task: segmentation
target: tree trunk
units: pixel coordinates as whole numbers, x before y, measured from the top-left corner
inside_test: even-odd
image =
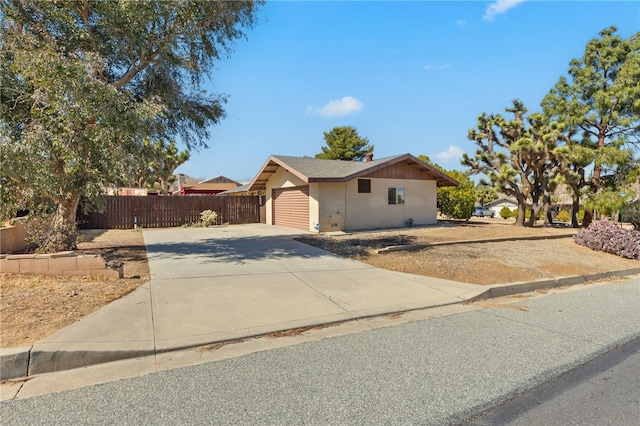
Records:
[[[161,191],[162,195],[167,196],[168,196],[169,184],[168,178],[162,177],[160,180]]]
[[[574,189],[572,196],[571,224],[572,228],[578,228],[579,226],[578,217],[580,202],[579,191],[576,189]]]
[[[590,186],[592,194],[596,194],[600,188],[602,183],[601,181],[602,165],[598,164],[596,160],[594,168]],[[592,222],[594,218],[594,213],[593,209],[585,209],[585,213],[582,225],[583,228],[587,228]],[[601,151],[605,146],[605,133],[601,128],[598,138],[598,145],[596,150],[596,154]]]
[[[518,203],[518,207],[516,220],[515,225],[518,226],[525,226],[526,210],[526,199],[523,194],[519,193],[516,197]]]
[[[551,194],[547,191],[545,191],[545,193],[543,197],[544,215],[545,219],[545,226],[549,225],[553,225],[553,213],[551,203]]]
[[[76,234],[75,230],[77,209],[80,201],[80,193],[75,194],[69,194],[59,202],[53,217],[52,226],[47,239],[37,250],[47,253],[71,250],[76,248]]]

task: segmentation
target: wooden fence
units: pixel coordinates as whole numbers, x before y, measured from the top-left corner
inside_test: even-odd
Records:
[[[205,210],[212,210],[218,213],[218,224],[228,223],[232,224],[261,223],[261,196],[105,196],[105,212],[91,212],[85,215],[79,210],[77,218],[78,228],[83,229],[131,229],[135,227],[150,228],[176,227],[197,222],[201,219],[200,213]]]

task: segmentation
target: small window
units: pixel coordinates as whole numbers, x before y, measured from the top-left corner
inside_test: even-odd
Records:
[[[388,204],[392,205],[393,204],[405,204],[405,189],[403,188],[388,188]]]
[[[358,193],[371,193],[371,180],[369,179],[358,179]]]

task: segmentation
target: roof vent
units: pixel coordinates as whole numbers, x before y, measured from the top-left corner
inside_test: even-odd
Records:
[[[368,162],[372,161],[373,159],[373,153],[371,152],[367,152],[365,155],[365,161]]]

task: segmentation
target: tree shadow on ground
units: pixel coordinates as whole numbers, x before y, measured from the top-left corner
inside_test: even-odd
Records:
[[[345,239],[336,239],[319,236],[310,236],[298,237],[295,239],[301,242],[345,257],[356,258],[365,258],[369,256],[373,250],[375,250],[391,246],[406,245],[413,244],[416,238],[414,236],[400,235],[394,236],[389,236],[374,238],[359,238],[356,236]]]
[[[322,256],[332,256],[333,254],[319,248],[304,244],[289,237],[241,237],[232,239],[214,238],[207,238],[186,242],[151,243],[146,245],[148,259],[174,259],[182,257],[196,257],[205,263],[229,262],[241,264],[247,261],[255,260],[278,259],[284,260],[293,258],[304,259],[316,258]]]

